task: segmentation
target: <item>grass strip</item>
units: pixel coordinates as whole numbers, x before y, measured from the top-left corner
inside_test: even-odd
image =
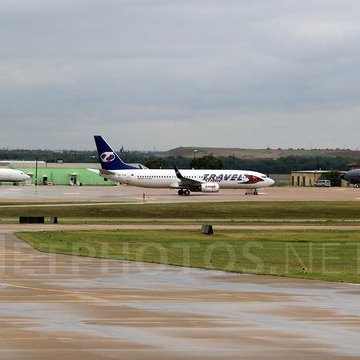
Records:
[[[57,216],[63,218],[127,218],[146,219],[150,218],[155,219],[206,219],[210,218],[225,219],[290,219],[307,219],[332,220],[351,219],[355,220],[360,218],[360,207],[358,202],[252,202],[248,202],[208,203],[152,204],[89,205],[79,206],[66,205],[68,206],[37,206],[35,207],[31,205],[23,207],[4,207],[0,208],[0,219],[11,218],[22,216],[47,216],[45,217]]]
[[[40,251],[80,256],[148,262],[242,273],[271,275],[351,283],[360,283],[360,233],[356,231],[329,231],[325,230],[293,231],[272,230],[258,231],[222,231],[210,236],[203,235],[197,231],[147,230],[93,231],[61,231],[21,232],[16,235]]]
[[[63,225],[141,225],[198,225],[199,227],[205,223],[211,224],[217,226],[269,226],[273,227],[276,226],[281,228],[283,226],[318,226],[322,227],[335,226],[343,227],[352,226],[360,226],[360,220],[350,219],[335,219],[331,220],[327,219],[258,219],[188,219],[183,218],[173,219],[171,218],[167,219],[147,218],[143,219],[137,218],[133,219],[129,218],[72,218],[61,218],[60,223]],[[0,218],[0,224],[19,224],[19,219],[17,218]],[[45,217],[45,223],[50,223],[50,217]]]

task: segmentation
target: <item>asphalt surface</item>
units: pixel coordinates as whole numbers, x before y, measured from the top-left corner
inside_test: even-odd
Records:
[[[0,359],[8,360],[77,359],[239,359],[360,359],[360,307],[360,286],[273,277],[243,275],[151,264],[86,258],[40,253],[15,237],[12,232],[21,226],[2,224],[0,228]],[[195,194],[189,197],[179,197],[172,191],[148,189],[144,201],[157,202],[180,201],[260,201],[333,200],[356,201],[360,199],[360,189],[268,188],[258,196],[244,196],[243,192],[228,190],[215,194]],[[12,187],[2,187],[0,189],[0,202],[14,201],[143,202],[142,189],[126,187]],[[46,229],[67,229],[61,225],[46,225]],[[23,230],[40,229],[37,225],[26,225]]]
[[[258,195],[245,195],[244,190],[223,189],[218,193],[193,193],[189,196],[178,196],[176,190],[162,189],[149,189],[127,186],[36,186],[0,186],[0,202],[18,201],[47,202],[89,202],[137,203],[148,202],[154,203],[169,202],[207,202],[230,201],[360,201],[360,189],[352,188],[314,188],[292,187],[271,187],[260,190]]]
[[[359,309],[360,291],[359,286],[256,276],[227,274],[222,272],[197,270],[160,265],[85,258],[39,253],[10,234],[0,234],[0,254],[2,274],[0,288],[0,359],[10,359],[153,359],[349,359],[360,358],[360,313]]]

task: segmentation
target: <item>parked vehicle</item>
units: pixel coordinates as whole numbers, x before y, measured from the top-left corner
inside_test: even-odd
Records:
[[[329,180],[320,179],[313,185],[316,187],[331,187],[331,181]]]

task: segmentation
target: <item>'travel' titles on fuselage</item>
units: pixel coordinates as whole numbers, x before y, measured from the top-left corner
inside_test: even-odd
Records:
[[[262,179],[254,175],[237,174],[229,173],[226,173],[222,174],[218,174],[220,175],[214,174],[204,174],[203,179],[203,181],[208,182],[213,182],[232,181],[236,181],[242,183],[255,183],[263,181]]]

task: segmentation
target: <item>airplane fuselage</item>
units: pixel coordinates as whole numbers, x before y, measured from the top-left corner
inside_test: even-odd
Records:
[[[348,171],[343,177],[343,179],[347,181],[350,184],[352,184],[356,186],[357,187],[359,187],[360,181],[360,169],[355,169]]]
[[[19,170],[12,169],[6,168],[2,168],[4,169],[0,169],[0,182],[20,182],[25,181],[30,179],[30,177],[21,171]]]
[[[223,189],[257,189],[273,185],[274,181],[263,174],[255,171],[237,170],[180,170],[182,175],[187,178],[207,184],[216,183]],[[112,170],[110,173],[105,170],[100,170],[100,174],[104,177],[118,183],[147,188],[169,188],[180,189],[179,181],[174,170],[140,169],[132,169],[128,170]]]

